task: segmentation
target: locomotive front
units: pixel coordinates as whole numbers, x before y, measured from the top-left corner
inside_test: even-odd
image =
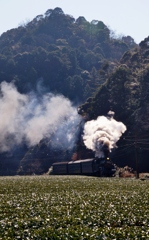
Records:
[[[109,157],[101,158],[96,157],[94,160],[94,174],[95,172],[97,176],[104,177],[110,177],[115,176],[116,169],[114,165],[111,161]]]

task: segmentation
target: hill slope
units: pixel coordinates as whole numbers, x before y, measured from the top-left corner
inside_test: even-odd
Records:
[[[88,97],[92,97],[99,86],[102,89],[96,94],[95,101],[100,97],[100,104],[94,107],[89,113],[91,119],[101,113],[106,113],[112,106],[117,113],[124,103],[119,96],[123,83],[110,86],[110,83],[118,74],[117,81],[121,82],[119,78],[124,75],[127,79],[131,75],[126,66],[119,67],[119,61],[125,52],[123,59],[128,58],[129,53],[128,50],[137,46],[134,41],[130,36],[124,36],[120,39],[111,38],[110,29],[101,21],[95,20],[88,22],[83,16],[76,19],[69,15],[65,15],[61,8],[55,8],[54,10],[50,9],[43,15],[36,16],[33,20],[25,25],[2,34],[0,38],[0,84],[4,81],[8,83],[13,82],[20,94],[26,94],[27,97],[30,92],[35,92],[39,101],[46,93],[51,92],[55,94],[60,93],[74,102],[80,104],[87,100]],[[61,159],[70,159],[72,155],[72,148],[63,148],[62,143],[58,141],[53,150],[49,141],[41,138],[41,142],[32,149],[26,143],[21,145],[21,155],[20,152],[20,147],[15,146],[12,152],[1,155],[1,168],[2,174],[12,170],[15,174],[18,168],[21,174],[28,173],[43,173],[48,169],[52,162],[57,160],[61,155]],[[137,90],[133,87],[133,93],[131,102],[127,103],[128,107],[124,109],[124,113],[117,116],[124,121],[129,111],[140,107],[133,102],[136,101]],[[118,69],[110,76],[109,84],[105,82],[117,65]],[[15,137],[7,134],[4,139],[12,140]],[[131,90],[127,86],[127,96]],[[4,96],[2,93],[1,99],[3,103]],[[92,100],[88,100],[89,103],[92,107]],[[130,57],[135,59],[135,55]],[[44,164],[41,159],[45,160]],[[20,160],[22,160],[20,168]]]
[[[149,45],[148,47],[149,38],[147,38],[141,42],[139,47],[135,48],[124,53],[123,57],[121,59],[119,64],[112,73],[104,84],[99,88],[97,92],[93,98],[89,98],[79,109],[79,113],[85,115],[90,119],[94,119],[101,115],[106,115],[109,110],[115,111],[115,117],[118,121],[122,121],[127,127],[127,130],[123,138],[119,143],[119,147],[113,154],[113,160],[119,165],[123,166],[127,165],[131,166],[135,168],[138,161],[139,161],[139,171],[149,171],[149,165],[148,158],[149,150],[148,146],[149,142],[149,125],[148,121],[149,115],[149,91],[148,93],[149,85]]]

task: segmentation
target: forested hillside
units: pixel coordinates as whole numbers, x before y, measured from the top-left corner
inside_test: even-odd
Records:
[[[146,144],[148,127],[147,118],[149,113],[147,105],[148,99],[148,88],[147,84],[148,80],[148,41],[147,39],[138,46],[130,36],[124,36],[120,38],[114,37],[109,29],[102,21],[96,20],[89,22],[82,16],[75,20],[72,16],[66,14],[59,8],[55,8],[54,10],[50,9],[43,15],[36,16],[32,21],[15,29],[12,29],[2,34],[0,38],[0,84],[4,81],[8,83],[13,82],[20,94],[36,93],[40,97],[44,94],[50,92],[56,94],[62,94],[79,107],[79,114],[87,119],[91,119],[95,118],[99,115],[105,115],[110,109],[115,112],[116,119],[125,123],[128,129],[126,136],[128,141],[124,140],[120,142],[120,146],[115,152],[113,159],[118,164],[123,164],[134,165],[135,158],[134,147],[134,141],[137,145],[137,139]],[[53,161],[64,159],[68,160],[73,156],[85,157],[85,152],[80,154],[81,150],[86,151],[82,144],[80,139],[73,149],[63,147],[63,142],[57,142],[54,148],[49,140],[42,139],[38,144],[30,148],[25,144],[14,148],[9,152],[2,152],[0,160],[1,174],[12,174],[17,172],[21,174],[42,173],[47,171]],[[139,146],[136,150],[140,152],[142,158],[146,157],[147,145]],[[77,127],[78,135],[81,139],[82,122]],[[130,145],[129,149],[126,145]]]
[[[112,157],[115,162],[119,165],[128,165],[136,168],[137,161],[139,166],[139,171],[149,171],[149,163],[148,159],[149,153],[149,125],[148,121],[149,117],[149,52],[149,38],[147,38],[139,44],[139,46],[131,50],[125,52],[118,65],[113,72],[109,76],[104,84],[100,86],[97,92],[94,97],[88,99],[79,109],[80,114],[85,115],[90,119],[94,119],[101,115],[106,115],[109,109],[115,112],[115,117],[118,121],[122,121],[127,127],[127,131],[119,143],[118,149],[114,151]]]
[[[64,14],[61,8],[57,8],[53,10],[49,9],[44,15],[40,15],[36,17],[30,22],[25,25],[2,34],[0,38],[0,82],[5,79],[7,82],[14,81],[20,92],[27,92],[31,90],[36,90],[38,81],[40,80],[46,89],[46,91],[59,92],[73,100],[83,101],[92,94],[98,85],[104,82],[107,72],[108,71],[112,70],[123,54],[126,51],[136,45],[131,37],[122,37],[121,40],[112,38],[108,27],[101,21],[93,20],[90,24],[84,17],[80,17],[76,20],[71,16]]]

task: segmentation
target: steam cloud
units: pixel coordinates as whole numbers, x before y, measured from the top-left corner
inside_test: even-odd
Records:
[[[121,122],[119,122],[114,119],[113,118],[114,112],[110,111],[108,114],[110,115],[106,117],[104,116],[100,116],[96,119],[98,120],[92,120],[85,123],[84,129],[84,133],[83,137],[84,143],[88,149],[95,151],[95,157],[100,157],[98,158],[105,157],[104,151],[105,149],[109,151],[110,152],[115,146],[116,148],[116,143],[120,138],[123,132],[124,133],[126,130],[126,126]]]
[[[78,117],[77,111],[72,105],[70,101],[62,96],[49,93],[41,97],[37,97],[35,94],[31,93],[27,95],[19,93],[13,83],[2,82],[0,85],[1,90],[0,99],[0,152],[9,151],[14,145],[21,144],[24,140],[29,146],[33,146],[37,144],[43,139],[47,138],[50,139],[54,135],[56,140],[60,139],[64,144],[69,142],[73,140],[74,134],[70,130],[73,126],[75,127],[79,120],[79,115]]]

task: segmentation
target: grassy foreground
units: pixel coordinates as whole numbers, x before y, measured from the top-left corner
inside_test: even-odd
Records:
[[[14,177],[0,177],[0,239],[65,239],[113,239],[149,239],[149,180],[144,181],[133,179],[100,178],[76,176],[29,176],[22,177],[16,176]]]

